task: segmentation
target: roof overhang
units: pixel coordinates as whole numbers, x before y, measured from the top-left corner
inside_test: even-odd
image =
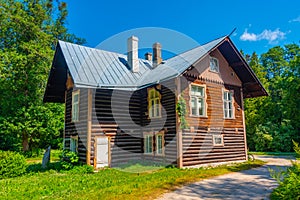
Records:
[[[63,56],[62,50],[61,49],[59,44],[58,42],[56,49],[54,57],[49,75],[45,93],[44,95],[43,102],[47,102],[64,103],[65,101],[65,94],[68,69],[67,65]]]
[[[243,94],[244,98],[248,98],[264,96],[268,96],[267,92],[253,71],[241,54],[236,48],[232,41],[231,41],[229,37],[227,37],[223,42],[219,44],[218,49],[222,54],[234,71],[239,78],[242,82]]]

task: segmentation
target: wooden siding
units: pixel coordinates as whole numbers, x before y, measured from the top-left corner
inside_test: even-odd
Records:
[[[224,75],[213,72],[209,72],[204,68],[208,68],[208,63],[206,58],[201,61],[201,68],[192,68],[185,73],[181,78],[181,96],[185,99],[187,107],[188,113],[186,117],[189,129],[183,130],[182,135],[183,167],[186,166],[198,165],[211,163],[246,160],[245,135],[241,90],[241,86],[235,76],[226,75],[224,80]],[[206,103],[206,116],[201,117],[191,116],[190,97],[190,85],[192,84],[201,85],[205,87]],[[225,90],[233,91],[234,97],[234,119],[225,119],[223,111],[223,91]],[[221,56],[217,50],[211,54],[218,58],[220,63],[220,68],[231,68],[228,64]],[[223,139],[224,145],[216,146],[213,145],[213,134],[223,135]],[[225,69],[226,73],[231,71],[233,69]],[[214,73],[214,76],[210,76],[209,73]],[[230,78],[234,79],[231,84]],[[202,65],[206,63],[206,67]]]
[[[149,119],[148,114],[147,92],[147,88],[132,93],[127,91],[122,91],[102,89],[93,90],[93,100],[91,134],[91,150],[90,163],[94,166],[95,158],[95,151],[94,147],[95,137],[105,135],[110,137],[111,166],[115,166],[121,163],[125,163],[131,160],[138,160],[142,159],[147,160],[172,163],[176,162],[176,121],[175,102],[174,91],[175,85],[174,80],[161,84],[161,99],[163,114],[167,118]],[[148,132],[156,132],[164,130],[165,152],[164,156],[148,155],[144,155],[143,150],[143,133]],[[129,102],[129,107],[127,106]]]
[[[160,85],[160,89],[162,110],[162,117],[160,118],[149,119],[147,112],[148,113],[147,89],[141,90],[141,116],[142,122],[141,124],[142,128],[142,132],[155,132],[164,131],[164,140],[165,152],[164,156],[155,156],[155,154],[151,155],[142,154],[142,158],[146,160],[151,160],[161,162],[165,162],[169,164],[176,164],[177,154],[176,128],[176,111],[175,104],[176,106],[175,97],[175,80],[169,80],[171,81],[164,82]]]
[[[87,130],[88,108],[88,89],[86,89],[70,88],[70,89],[66,91],[66,101],[65,106],[66,104],[65,117],[65,138],[69,138],[73,136],[78,136],[78,154],[81,162],[86,162],[86,157],[87,135]],[[79,90],[79,121],[77,122],[72,122],[72,92]],[[67,143],[65,147],[67,149],[71,148],[69,147],[70,143]]]

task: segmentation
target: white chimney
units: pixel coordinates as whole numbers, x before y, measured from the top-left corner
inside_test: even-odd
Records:
[[[132,72],[139,72],[139,68],[138,51],[138,38],[134,36],[131,36],[127,41],[127,46],[128,58],[127,60],[129,65]]]

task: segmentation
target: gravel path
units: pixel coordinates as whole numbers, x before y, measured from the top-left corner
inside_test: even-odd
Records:
[[[276,181],[270,177],[269,168],[275,169],[276,170],[280,169],[284,169],[291,164],[290,157],[268,156],[256,156],[256,158],[263,160],[267,162],[267,164],[261,167],[243,171],[228,174],[219,176],[209,179],[204,180],[188,185],[169,193],[164,194],[159,200],[192,200],[207,199],[211,200],[222,199],[241,199],[264,200],[269,199],[269,196],[273,189],[277,187],[278,185]]]

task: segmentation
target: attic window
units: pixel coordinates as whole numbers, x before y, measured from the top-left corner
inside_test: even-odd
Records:
[[[210,57],[210,71],[215,72],[219,72],[219,63],[218,59],[214,57]]]

